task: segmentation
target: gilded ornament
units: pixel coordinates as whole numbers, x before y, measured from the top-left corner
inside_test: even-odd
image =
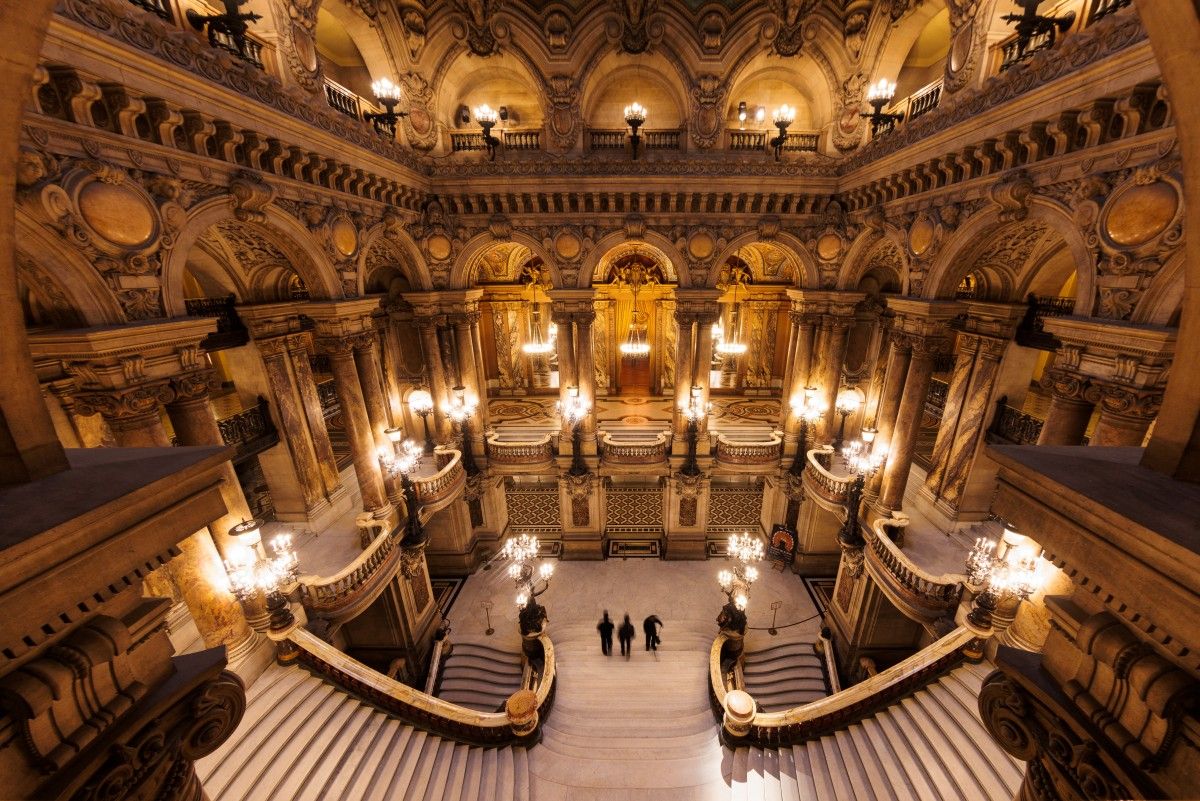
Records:
[[[352,223],[343,217],[339,217],[333,224],[331,228],[332,242],[338,253],[347,257],[353,256],[358,250],[358,236],[357,231]]]
[[[558,235],[554,241],[555,251],[561,258],[572,261],[578,257],[582,250],[582,243],[578,237],[574,234],[569,232],[563,232]]]
[[[426,246],[430,257],[438,261],[443,261],[449,258],[452,254],[452,246],[450,240],[445,236],[441,234],[436,234],[427,239]]]
[[[912,253],[918,256],[925,254],[933,243],[934,233],[934,226],[928,218],[922,217],[913,223],[909,233],[909,246]]]

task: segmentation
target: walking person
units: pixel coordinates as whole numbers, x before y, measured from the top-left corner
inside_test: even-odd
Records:
[[[657,651],[657,646],[661,640],[658,633],[658,628],[664,625],[662,621],[655,615],[651,615],[644,620],[643,627],[646,639],[646,651]]]
[[[631,654],[631,644],[636,632],[628,614],[625,614],[623,623],[618,630],[618,637],[621,648],[621,654],[628,659]]]
[[[609,612],[605,610],[602,618],[597,627],[600,635],[602,654],[607,656],[611,656],[614,629],[615,625],[609,617]]]

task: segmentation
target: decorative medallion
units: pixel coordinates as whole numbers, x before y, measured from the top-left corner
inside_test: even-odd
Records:
[[[573,261],[580,255],[582,248],[582,243],[578,236],[568,231],[564,231],[557,236],[554,241],[554,246],[556,254],[560,257],[569,261]]]
[[[331,228],[331,236],[332,242],[338,253],[347,257],[353,256],[358,251],[358,234],[354,225],[344,217],[338,217],[334,222]]]
[[[931,221],[925,217],[921,217],[912,224],[909,233],[909,248],[914,255],[921,256],[928,251],[933,242],[935,230]]]
[[[702,230],[693,234],[687,242],[688,253],[694,258],[698,260],[705,260],[712,256],[715,249],[715,241],[710,233]]]
[[[77,200],[79,212],[84,222],[96,233],[113,244],[127,248],[137,248],[145,245],[154,237],[157,227],[157,216],[154,209],[144,197],[127,183],[110,183],[98,180],[87,183],[80,192]]]
[[[440,233],[432,236],[427,240],[426,245],[430,257],[438,261],[444,261],[452,256],[452,245],[449,239]]]
[[[834,261],[841,253],[843,245],[841,238],[833,232],[822,234],[817,241],[816,249],[819,258],[825,261]]]
[[[1132,186],[1117,195],[1109,204],[1104,213],[1102,223],[1104,232],[1117,246],[1134,247],[1147,243],[1165,230],[1175,218],[1179,208],[1180,199],[1177,190],[1169,183],[1158,180],[1149,183]]]

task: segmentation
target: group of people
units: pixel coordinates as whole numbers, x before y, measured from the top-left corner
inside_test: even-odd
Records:
[[[632,648],[632,643],[636,632],[629,615],[625,613],[623,622],[618,628],[610,618],[607,609],[597,627],[600,635],[602,653],[611,657],[614,629],[621,646],[621,654],[628,659]],[[659,631],[664,624],[658,616],[652,614],[643,621],[643,629],[645,637],[645,650],[656,652],[661,639]]]

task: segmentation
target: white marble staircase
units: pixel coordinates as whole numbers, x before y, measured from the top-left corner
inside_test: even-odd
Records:
[[[739,748],[726,754],[732,770],[727,774],[733,801],[953,801],[964,799],[1007,801],[1015,796],[1023,773],[1023,765],[1005,754],[986,732],[979,720],[976,701],[979,685],[992,668],[987,664],[964,664],[919,691],[846,728],[787,749]]]
[[[452,637],[453,646],[450,654],[443,659],[436,695],[445,700],[480,712],[494,712],[500,710],[511,695],[521,688],[523,667],[519,640],[506,641],[482,636]]]
[[[746,637],[743,670],[745,690],[751,695],[764,711],[782,711],[825,697],[828,690],[821,657],[815,653],[812,643],[794,640],[781,641],[755,633]]]
[[[320,801],[339,798],[348,801],[530,801],[527,749],[521,748],[481,748],[457,743],[411,727],[339,690],[300,667],[270,667],[248,692],[248,705],[243,721],[231,739],[195,766],[211,801]]]

